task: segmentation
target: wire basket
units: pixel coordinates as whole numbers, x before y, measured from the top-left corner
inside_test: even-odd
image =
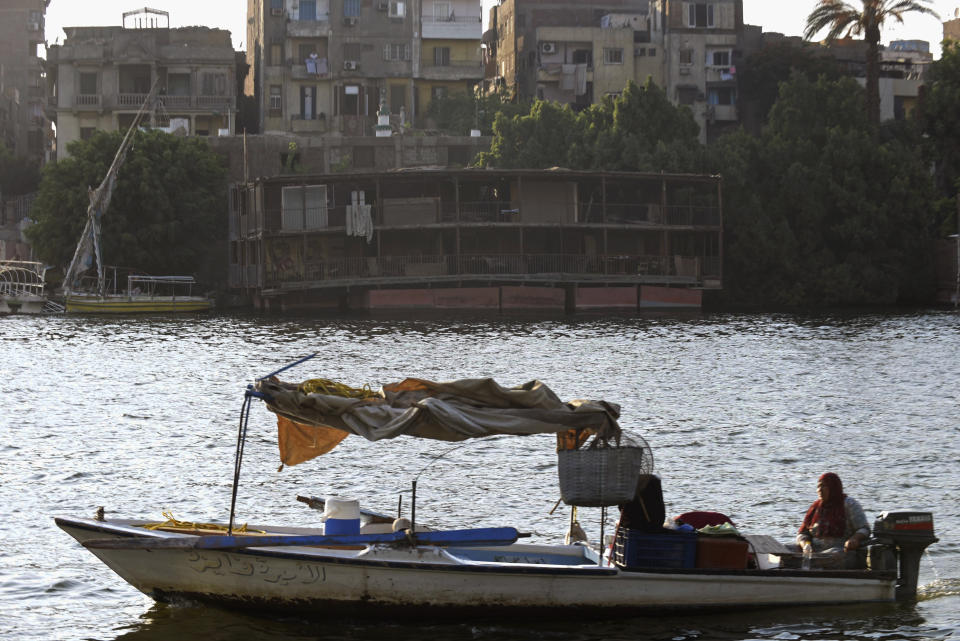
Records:
[[[591,447],[575,450],[558,450],[558,469],[561,498],[565,504],[586,507],[601,507],[627,503],[635,497],[640,476],[653,472],[653,458],[649,447],[645,443],[618,447]]]

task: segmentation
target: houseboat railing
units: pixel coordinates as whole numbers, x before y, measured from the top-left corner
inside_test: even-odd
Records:
[[[266,271],[266,286],[288,283],[394,278],[423,279],[448,276],[479,276],[580,275],[642,281],[644,277],[673,278],[679,282],[696,283],[705,278],[719,278],[719,257],[631,255],[519,254],[466,254],[462,255],[442,255],[355,257],[288,263],[281,267],[268,263]]]

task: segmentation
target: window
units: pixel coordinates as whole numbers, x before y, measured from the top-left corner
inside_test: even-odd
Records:
[[[708,52],[707,57],[707,65],[727,67],[730,65],[730,50],[722,50],[720,51],[716,51]]]
[[[623,48],[603,48],[604,64],[623,64]]]
[[[715,26],[714,19],[715,8],[714,4],[698,3],[690,3],[688,6],[687,26],[693,28],[711,28]]]
[[[698,91],[696,87],[678,87],[677,93],[678,95],[678,103],[685,105],[693,105],[698,97]]]
[[[391,44],[384,45],[383,56],[384,60],[391,61],[400,61],[409,60],[409,46],[404,43],[393,43]]]
[[[434,65],[439,66],[450,66],[450,47],[433,47],[434,61]]]
[[[281,194],[282,220],[281,225],[282,230],[289,231],[308,229],[320,229],[328,226],[327,198],[326,185],[301,186],[283,187]]]
[[[187,96],[191,95],[190,73],[168,73],[167,80],[167,94],[171,96]]]
[[[719,87],[710,90],[708,97],[708,103],[712,105],[735,105],[735,89],[731,87]]]
[[[446,98],[448,94],[448,88],[443,86],[436,86],[431,88],[431,99],[434,100]]]
[[[451,10],[449,2],[434,2],[433,11],[434,20],[440,22],[450,21],[451,17]]]
[[[390,110],[391,114],[398,115],[402,109],[405,109],[406,89],[405,85],[390,85]]]
[[[93,72],[81,72],[79,80],[80,89],[79,93],[82,95],[94,95],[99,93],[98,88],[98,80],[97,73]]]
[[[299,20],[304,21],[314,21],[317,19],[316,4],[316,0],[299,0]]]
[[[283,0],[270,0],[271,15],[276,16],[283,16]]]
[[[267,64],[273,66],[278,66],[283,65],[284,61],[283,56],[283,46],[279,43],[272,43],[269,47],[269,55]]]
[[[572,62],[575,64],[585,64],[589,67],[592,67],[592,50],[578,49],[573,51]]]
[[[693,49],[681,49],[679,52],[679,60],[680,64],[685,65],[693,65],[694,51]]]
[[[226,95],[226,75],[222,73],[204,73],[202,76],[202,95],[207,96],[222,96]]]
[[[94,127],[80,127],[80,140],[87,140],[91,138],[94,134],[97,128]]]
[[[269,115],[273,117],[282,116],[282,85],[270,85],[269,108]]]
[[[651,57],[656,57],[657,53],[657,49],[655,48],[649,48],[648,51],[648,55]]]
[[[344,0],[343,11],[344,17],[360,17],[360,0]]]
[[[316,107],[317,97],[317,88],[314,86],[300,86],[300,93],[301,117],[304,120],[315,120],[317,111]]]
[[[388,15],[392,18],[403,18],[405,15],[405,2],[398,0],[390,0],[389,6],[389,10]]]

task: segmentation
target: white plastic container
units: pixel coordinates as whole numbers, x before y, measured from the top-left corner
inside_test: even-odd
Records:
[[[324,533],[328,535],[355,535],[360,533],[360,514],[359,501],[354,499],[346,499],[334,497],[326,497],[323,519],[324,523]]]

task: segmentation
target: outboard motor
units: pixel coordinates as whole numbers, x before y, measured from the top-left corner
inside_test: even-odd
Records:
[[[898,577],[896,588],[896,600],[907,600],[916,598],[920,561],[923,553],[927,546],[939,540],[934,534],[933,517],[932,513],[926,512],[897,511],[881,513],[875,520],[873,531],[875,542],[880,545],[871,548],[871,568],[894,570],[893,559],[886,558],[894,555]]]

